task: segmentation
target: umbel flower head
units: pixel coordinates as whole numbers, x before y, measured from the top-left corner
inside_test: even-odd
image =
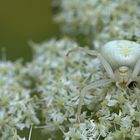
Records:
[[[135,140],[140,138],[139,132],[140,132],[139,120],[140,116],[139,104],[140,102],[140,90],[138,86],[132,89],[124,87],[118,89],[115,84],[112,83],[106,86],[100,87],[87,91],[84,97],[82,104],[82,109],[80,114],[78,114],[77,109],[78,108],[81,90],[87,85],[92,82],[107,77],[106,73],[99,60],[96,58],[87,55],[86,56],[84,52],[80,53],[74,53],[67,59],[66,55],[69,49],[75,48],[80,46],[78,44],[68,39],[65,38],[61,40],[57,40],[53,39],[49,41],[39,44],[31,43],[34,51],[34,58],[32,62],[27,65],[27,69],[31,78],[32,76],[36,82],[36,90],[40,95],[42,99],[42,106],[41,110],[45,119],[43,128],[45,128],[43,132],[47,132],[52,139],[56,139],[56,132],[59,132],[61,139],[70,140],[70,139],[75,140],[79,139],[86,140],[92,140],[103,139],[107,140],[120,139],[128,139]]]
[[[101,1],[95,0],[69,0],[71,1],[65,0],[60,0],[60,11],[55,18],[55,20],[59,23],[61,23],[60,26],[63,32],[73,36],[75,35],[79,38],[84,37],[80,40],[80,44],[82,40],[84,44],[87,41],[90,45],[93,42],[96,47],[103,45],[107,42],[116,39],[124,39],[125,37],[130,38],[132,38],[129,36],[133,35],[140,36],[140,32],[139,15],[140,4],[138,1],[126,0],[116,0],[112,1],[108,0],[99,0]],[[133,16],[133,21],[132,19]]]
[[[36,115],[35,109],[36,107],[34,100],[34,97],[31,97],[31,92],[30,90],[23,87],[20,83],[20,75],[22,72],[23,67],[22,66],[19,62],[14,63],[6,61],[1,61],[0,64],[0,139],[7,140],[13,140],[13,139],[17,140],[22,139],[17,133],[17,131],[21,131],[25,128],[30,128],[31,125],[36,124],[36,125],[39,124],[39,121]]]

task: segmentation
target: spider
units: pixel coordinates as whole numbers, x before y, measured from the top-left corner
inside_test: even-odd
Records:
[[[114,40],[116,41],[111,41],[107,43],[103,46],[101,47],[99,52],[94,50],[90,50],[86,48],[81,48],[79,47],[71,50],[67,53],[67,57],[71,52],[78,50],[76,51],[83,51],[88,54],[95,56],[96,56],[100,59],[101,63],[107,72],[108,78],[99,80],[92,83],[86,86],[81,90],[80,97],[79,105],[78,109],[78,113],[80,116],[82,104],[83,102],[84,96],[88,90],[103,86],[104,86],[113,82],[115,82],[117,87],[120,87],[120,84],[126,85],[126,88],[132,81],[138,82],[140,81],[140,77],[138,76],[140,69],[140,44],[137,43],[132,41],[124,40]]]

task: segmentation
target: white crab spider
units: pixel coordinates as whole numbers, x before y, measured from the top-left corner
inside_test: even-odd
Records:
[[[136,82],[140,80],[138,76],[140,69],[140,44],[137,43],[132,41],[124,40],[118,40],[116,41],[111,41],[106,44],[102,47],[100,48],[100,52],[98,52],[94,50],[90,50],[86,48],[76,48],[72,50],[69,51],[67,55],[73,51],[78,50],[84,51],[85,53],[96,56],[99,58],[106,71],[108,75],[108,79],[102,79],[98,81],[96,81],[88,85],[82,89],[80,96],[80,101],[78,109],[78,113],[80,116],[81,110],[81,108],[83,100],[85,94],[88,90],[103,86],[104,86],[112,82],[115,82],[118,87],[120,83],[125,84],[127,87],[132,81],[136,81]]]

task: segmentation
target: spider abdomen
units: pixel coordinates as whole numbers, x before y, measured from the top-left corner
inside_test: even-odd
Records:
[[[137,43],[132,41],[124,40],[119,40],[115,41],[111,41],[106,44],[102,47],[101,48],[101,52],[102,56],[106,59],[113,68],[115,68],[119,66],[126,66],[133,67],[136,63],[138,59],[140,56],[140,44]]]

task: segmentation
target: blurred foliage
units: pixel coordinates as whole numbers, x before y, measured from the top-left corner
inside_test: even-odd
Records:
[[[101,1],[95,0],[69,0],[71,1],[65,0],[59,0],[58,6],[62,7],[60,11],[55,18],[55,20],[59,23],[61,28],[63,32],[72,36],[73,38],[74,34],[76,38],[80,38],[80,43],[82,42],[83,44],[88,43],[88,44],[92,44],[92,42],[95,47],[98,47],[111,40],[122,39],[127,39],[125,38],[131,39],[131,36],[135,35],[139,37],[140,37],[139,11],[140,7],[140,2],[137,0],[133,1],[129,0],[99,0]]]

